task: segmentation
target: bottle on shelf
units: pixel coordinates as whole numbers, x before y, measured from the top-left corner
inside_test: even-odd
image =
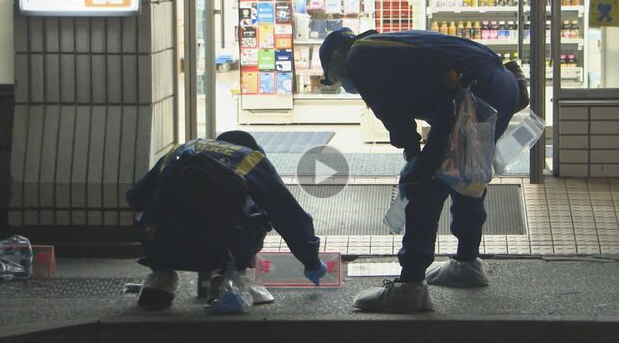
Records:
[[[439,32],[444,34],[448,34],[448,25],[446,21],[443,21],[440,26],[439,31]]]
[[[457,28],[455,22],[453,21],[451,21],[448,28],[448,34],[452,36],[456,36],[457,32]]]
[[[493,40],[499,39],[498,38],[498,26],[497,21],[491,21],[490,25],[490,29],[489,38]]]
[[[459,37],[465,37],[466,33],[465,32],[465,26],[463,21],[459,21],[457,27],[457,31],[456,35]]]
[[[477,40],[482,39],[482,26],[480,23],[480,21],[475,21],[473,28],[472,37]]]
[[[509,37],[509,32],[507,29],[505,21],[499,21],[498,25],[498,29],[497,38],[500,40],[507,40],[511,37]]]
[[[517,23],[516,23],[513,21],[508,21],[507,23],[507,27],[508,35],[510,39],[515,39],[517,36]]]
[[[564,38],[571,38],[572,33],[571,32],[571,25],[569,20],[565,20],[562,25],[561,32],[561,37]]]
[[[440,28],[439,25],[437,21],[432,21],[431,27],[431,31],[438,32],[440,32]]]
[[[576,39],[580,37],[580,29],[578,20],[574,20],[571,22],[570,29],[570,38]]]
[[[531,25],[530,21],[526,21],[524,25],[525,37],[525,39],[530,39],[531,34],[530,25]]]
[[[567,55],[565,54],[560,54],[560,65],[563,67],[565,67],[567,63]]]
[[[576,54],[568,54],[567,56],[566,67],[577,67],[577,61],[575,55]]]
[[[469,39],[473,39],[474,37],[474,30],[473,25],[471,21],[467,21],[466,24],[464,33],[464,37]]]
[[[482,22],[481,31],[481,39],[486,40],[490,39],[490,25],[488,21],[484,21]]]

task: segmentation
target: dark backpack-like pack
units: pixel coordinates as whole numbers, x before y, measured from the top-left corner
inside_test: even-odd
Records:
[[[516,61],[511,61],[504,64],[504,67],[512,73],[516,77],[518,84],[520,94],[519,99],[518,107],[516,108],[515,113],[520,112],[528,106],[530,102],[530,98],[529,96],[527,80],[522,71],[520,67]]]
[[[185,153],[169,163],[161,173],[157,193],[156,216],[157,228],[154,236],[143,242],[148,259],[160,268],[194,271],[207,271],[221,267],[225,262],[229,254],[228,250],[238,235],[234,228],[238,226],[238,221],[243,218],[243,211],[248,193],[247,180],[226,164],[206,154]]]
[[[202,217],[206,216],[210,217],[217,216],[228,217],[235,214],[243,208],[248,191],[247,180],[226,164],[206,154],[192,154],[184,153],[163,170],[160,181],[159,190],[162,200],[165,205],[164,212],[178,212],[182,214]]]

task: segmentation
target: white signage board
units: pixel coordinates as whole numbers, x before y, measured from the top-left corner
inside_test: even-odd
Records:
[[[19,0],[19,6],[21,13],[25,15],[42,16],[129,16],[139,14],[139,6],[140,0]]]

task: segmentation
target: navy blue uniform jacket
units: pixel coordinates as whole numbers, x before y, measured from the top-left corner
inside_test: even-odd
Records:
[[[502,134],[516,107],[519,95],[516,79],[503,66],[499,56],[487,47],[467,39],[455,37],[429,31],[406,31],[380,34],[370,31],[359,36],[352,46],[347,58],[348,75],[354,82],[362,98],[389,131],[391,144],[419,156],[415,166],[421,176],[429,177],[440,165],[453,120],[453,92],[447,91],[441,83],[444,76],[451,70],[468,70],[472,78],[478,81],[477,86],[472,88],[473,93],[487,102],[499,112],[498,134]],[[431,130],[423,152],[420,148],[421,137],[416,131],[415,119],[424,120],[430,124]]]
[[[144,212],[141,221],[147,221],[157,215],[150,212],[150,201],[157,201],[153,197],[163,171],[173,156],[179,156],[189,150],[199,154],[206,154],[227,164],[239,174],[246,178],[249,188],[249,194],[256,204],[266,211],[273,227],[283,238],[296,258],[300,260],[307,269],[314,270],[321,266],[318,258],[319,238],[315,236],[312,217],[304,211],[283,183],[274,167],[262,153],[248,148],[220,141],[204,139],[198,139],[181,145],[159,160],[155,166],[127,192],[127,200],[131,206]]]

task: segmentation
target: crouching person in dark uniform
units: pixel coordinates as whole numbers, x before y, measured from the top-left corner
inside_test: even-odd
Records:
[[[348,93],[358,93],[389,132],[392,146],[403,149],[407,164],[400,178],[400,184],[409,202],[405,209],[406,229],[398,256],[402,270],[399,278],[385,283],[384,287],[378,287],[361,292],[355,299],[354,306],[363,310],[378,312],[407,312],[433,309],[427,284],[462,287],[475,287],[488,285],[488,280],[484,266],[479,257],[479,247],[486,215],[484,204],[485,195],[478,199],[457,193],[432,177],[441,164],[455,119],[453,104],[458,87],[469,87],[474,94],[498,110],[495,141],[505,132],[512,115],[528,105],[528,95],[523,75],[515,63],[503,65],[497,54],[485,46],[470,40],[427,31],[406,31],[380,34],[371,30],[356,36],[350,29],[342,28],[331,33],[320,47],[320,57],[325,77],[322,83],[328,85],[339,82]],[[455,258],[426,274],[426,270],[434,260],[434,249],[439,219],[444,202],[449,195],[453,200],[451,231],[459,240]],[[421,138],[416,129],[415,119],[422,119],[432,126],[423,150],[420,145]]]
[[[262,249],[262,243],[271,226],[280,234],[294,255],[305,266],[305,276],[317,285],[326,271],[324,263],[318,258],[319,238],[315,236],[312,218],[301,207],[285,186],[275,169],[251,135],[242,131],[232,131],[221,134],[216,140],[198,139],[179,146],[160,159],[152,169],[127,192],[127,199],[130,205],[143,213],[137,224],[143,229],[143,246],[146,257],[140,262],[152,268],[141,289],[137,304],[150,309],[158,309],[170,306],[174,298],[179,279],[176,270],[200,272],[199,293],[210,301],[215,297],[222,277],[222,272],[232,260],[237,270],[242,272],[247,268],[253,268],[255,254]],[[254,285],[251,290],[255,303],[273,301],[272,296],[262,287]]]

